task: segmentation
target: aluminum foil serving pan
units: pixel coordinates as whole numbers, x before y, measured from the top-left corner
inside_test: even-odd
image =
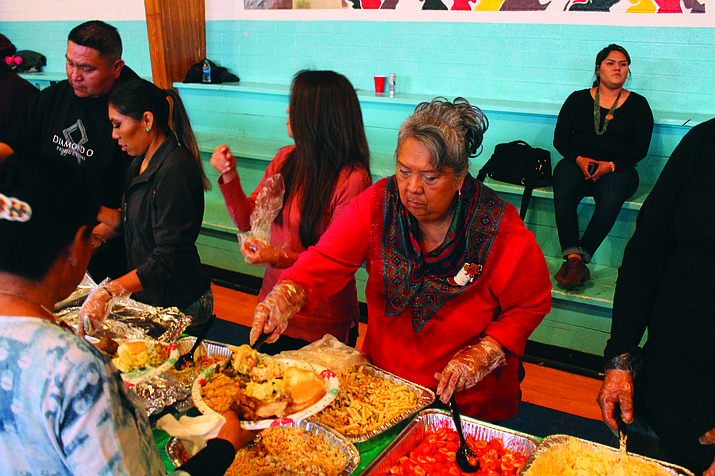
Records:
[[[355,435],[344,435],[348,440],[355,444],[366,442],[389,429],[428,406],[436,399],[435,394],[432,390],[409,381],[381,369],[368,363],[364,368],[363,372],[368,375],[376,377],[390,382],[398,386],[403,386],[415,395],[416,399],[414,406],[406,410],[373,430],[363,433]],[[361,445],[361,452],[369,448],[365,445]],[[326,421],[319,416],[317,418],[325,423]],[[340,399],[340,393],[336,399]]]
[[[443,427],[455,428],[451,415],[448,411],[437,409],[426,409],[419,413],[405,428],[365,469],[361,474],[375,476],[390,475],[390,468],[400,463],[400,458],[407,455],[429,434],[434,432]],[[488,441],[496,437],[501,438],[505,447],[524,456],[528,457],[536,451],[539,441],[536,437],[471,418],[462,416],[461,420],[465,437],[471,435],[478,440]]]
[[[134,389],[141,398],[147,410],[148,415],[159,413],[164,407],[174,404],[179,411],[185,411],[194,406],[191,396],[191,388],[195,379],[199,376],[202,371],[217,361],[226,361],[232,356],[232,350],[224,344],[204,340],[194,354],[194,364],[180,371],[175,370],[173,365],[162,374],[136,385]],[[187,353],[192,347],[197,338],[190,336],[179,339],[175,343],[179,356]]]
[[[548,453],[554,450],[567,449],[570,442],[580,444],[576,449],[563,454],[559,459],[564,462],[572,455],[585,466],[579,474],[586,474],[585,471],[594,476],[611,474],[612,464],[601,464],[611,458],[617,461],[621,450],[568,435],[552,435],[545,438],[527,460],[520,474],[525,476],[545,474],[535,466],[551,460]],[[634,464],[643,463],[653,463],[662,469],[664,475],[683,476],[694,476],[692,472],[679,466],[634,454],[629,452],[627,461],[632,459]],[[567,475],[570,473],[560,470],[556,471],[553,464],[549,464],[549,467],[559,474]],[[636,468],[636,472],[626,471],[617,474],[641,474]],[[578,474],[575,469],[572,474]]]
[[[175,342],[191,322],[191,317],[184,314],[177,308],[160,308],[147,305],[127,298],[119,300],[112,305],[112,309],[100,328],[90,337],[99,340],[105,336],[114,339],[152,339],[162,342]],[[80,307],[75,306],[63,309],[55,313],[57,318],[67,323],[76,333],[82,323],[79,314]]]
[[[360,454],[353,444],[348,441],[345,437],[332,429],[316,421],[309,419],[305,419],[300,421],[278,427],[274,427],[267,431],[281,431],[285,428],[300,428],[307,432],[313,433],[322,436],[327,443],[331,447],[337,448],[340,454],[344,455],[347,463],[339,475],[344,476],[352,474],[358,466],[360,461]],[[177,438],[170,438],[166,445],[166,451],[170,460],[177,468],[188,460],[188,454],[182,442]]]

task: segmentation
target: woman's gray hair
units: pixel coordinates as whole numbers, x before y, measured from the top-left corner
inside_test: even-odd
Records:
[[[399,132],[396,152],[398,156],[402,146],[407,139],[413,138],[419,141],[429,150],[431,157],[431,164],[435,170],[441,171],[445,167],[450,167],[458,178],[466,175],[469,167],[469,157],[475,157],[480,153],[484,133],[488,127],[488,120],[482,111],[477,107],[470,104],[466,99],[458,97],[452,103],[442,97],[438,97],[429,102],[420,103],[413,114],[402,125]]]

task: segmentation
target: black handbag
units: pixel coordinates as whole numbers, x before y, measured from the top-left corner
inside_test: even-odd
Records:
[[[521,220],[525,217],[529,202],[534,188],[546,186],[551,184],[551,167],[550,152],[544,149],[531,147],[528,143],[519,140],[497,145],[492,156],[480,170],[477,177],[482,183],[487,175],[494,180],[517,185],[524,185],[524,190],[521,203],[520,214]]]

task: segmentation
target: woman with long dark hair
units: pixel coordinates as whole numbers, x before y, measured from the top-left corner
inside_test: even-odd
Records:
[[[210,162],[221,175],[218,182],[229,212],[237,227],[243,232],[251,229],[250,217],[260,193],[269,177],[280,174],[285,186],[282,209],[271,226],[270,244],[250,238],[243,241],[241,248],[247,262],[267,266],[258,300],[262,300],[273,287],[285,269],[291,266],[309,246],[316,244],[327,227],[347,206],[351,200],[371,184],[369,153],[359,101],[352,85],[346,77],[332,71],[305,71],[298,72],[293,81],[288,111],[287,132],[295,141],[295,146],[282,147],[269,165],[261,182],[250,197],[246,197],[241,187],[234,157],[226,145],[218,146]],[[300,313],[277,343],[262,347],[262,351],[269,353],[298,348],[329,333],[344,342],[355,344],[357,337],[358,309],[356,285],[354,277],[339,293],[310,310]]]
[[[595,81],[592,88],[573,92],[566,100],[559,114],[554,135],[554,146],[563,156],[554,169],[553,182],[555,217],[564,262],[554,278],[563,288],[572,289],[590,279],[590,272],[586,265],[611,230],[624,203],[638,189],[639,179],[635,165],[647,155],[653,127],[653,116],[647,101],[643,96],[623,88],[630,72],[631,57],[622,46],[611,44],[598,53],[595,64]],[[577,206],[585,196],[593,196],[595,204],[594,212],[583,234],[579,236]]]
[[[213,301],[209,272],[202,268],[196,244],[204,214],[204,191],[211,186],[203,170],[195,138],[182,102],[176,89],[164,90],[145,80],[135,80],[118,87],[109,98],[109,118],[113,126],[112,136],[134,160],[128,170],[121,210],[102,209],[99,216],[102,223],[97,231],[105,237],[117,233],[124,233],[127,252],[128,273],[103,285],[86,302],[81,312],[89,329],[102,319],[111,298],[132,294],[132,298],[147,304],[160,307],[175,306],[193,318],[188,332],[195,333],[212,315]]]

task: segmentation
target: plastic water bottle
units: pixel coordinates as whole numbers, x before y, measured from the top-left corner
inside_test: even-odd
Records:
[[[202,79],[203,83],[211,83],[211,67],[207,59],[205,59],[203,64],[202,71]]]

